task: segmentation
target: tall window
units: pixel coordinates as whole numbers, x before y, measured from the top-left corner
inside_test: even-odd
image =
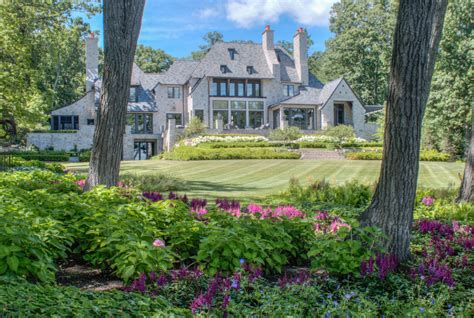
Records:
[[[252,128],[258,128],[262,126],[263,125],[264,113],[264,106],[263,102],[257,101],[249,101],[248,103],[249,117],[249,126]]]
[[[236,51],[235,48],[229,48],[228,50],[230,59],[232,60],[236,59],[235,58]]]
[[[51,121],[51,129],[54,130],[78,130],[79,128],[79,116],[76,116],[72,115],[70,116],[52,116]]]
[[[228,101],[218,100],[214,100],[213,103],[213,116],[214,128],[217,128],[217,121],[218,117],[223,119],[223,124],[226,125],[229,123],[228,118],[229,120],[228,113]]]
[[[153,132],[153,114],[149,113],[128,113],[127,116],[127,125],[131,126],[131,133],[134,134],[152,134]]]
[[[227,89],[227,79],[214,79],[212,83],[211,91],[211,95],[214,96],[228,96]]]
[[[180,113],[167,113],[166,116],[167,120],[170,119],[175,119],[176,125],[183,125],[182,118],[182,114]]]
[[[231,124],[232,128],[243,129],[246,127],[246,102],[244,101],[231,101]]]
[[[130,102],[137,102],[138,100],[138,91],[137,87],[130,87],[129,103]]]
[[[248,80],[247,83],[247,87],[246,96],[251,97],[261,97],[261,84],[259,80]]]
[[[284,96],[294,96],[294,85],[284,85],[283,88],[283,92]]]
[[[180,87],[168,87],[168,98],[180,98],[181,96],[181,91]]]
[[[344,124],[345,120],[344,115],[344,104],[334,104],[334,123],[335,125],[339,125]]]
[[[243,80],[230,80],[229,89],[229,96],[235,97],[234,96],[240,97],[244,97],[245,95],[245,89],[244,91],[245,85],[245,81]]]

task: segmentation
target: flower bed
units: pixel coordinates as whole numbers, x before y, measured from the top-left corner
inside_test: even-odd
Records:
[[[108,189],[99,186],[86,193],[82,193],[83,181],[70,174],[61,174],[44,171],[0,173],[0,275],[54,282],[58,261],[80,257],[92,266],[109,271],[128,283],[123,292],[116,291],[110,294],[88,293],[69,288],[53,288],[43,284],[33,285],[21,280],[0,280],[0,297],[10,305],[0,307],[1,315],[34,315],[69,314],[71,307],[86,315],[128,315],[134,303],[137,315],[196,315],[219,316],[224,315],[265,316],[367,316],[466,315],[469,311],[469,291],[473,288],[474,236],[472,205],[454,206],[446,195],[422,190],[418,195],[413,229],[412,260],[401,267],[393,256],[385,254],[379,246],[380,232],[373,228],[361,228],[355,220],[371,198],[370,188],[355,183],[334,188],[324,183],[314,183],[304,187],[295,183],[285,192],[264,202],[243,205],[234,200],[219,199],[214,202],[172,193],[144,192],[122,185]],[[87,299],[100,299],[100,303],[91,314],[91,303]],[[51,298],[55,301],[57,312],[51,312]],[[465,216],[463,222],[450,219],[458,215]]]

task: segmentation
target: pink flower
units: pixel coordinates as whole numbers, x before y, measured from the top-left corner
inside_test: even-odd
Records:
[[[345,228],[351,229],[350,225],[346,223],[340,221],[336,219],[332,221],[329,227],[331,232],[332,232],[336,233],[339,229],[344,227]]]
[[[165,245],[164,241],[160,240],[161,239],[157,239],[153,242],[153,246],[158,247],[165,247]]]
[[[279,217],[283,216],[287,217],[291,219],[296,218],[303,218],[304,214],[296,208],[293,206],[280,206],[276,208],[275,209],[272,216],[275,217]]]
[[[82,188],[84,188],[85,184],[86,184],[86,180],[84,179],[80,180],[74,181],[76,182],[74,183]]]
[[[253,214],[258,213],[262,213],[263,211],[263,207],[259,205],[255,204],[249,204],[247,207],[248,212]]]
[[[191,212],[195,213],[200,216],[204,215],[208,213],[207,209],[206,209],[202,207],[197,207],[199,208],[193,208],[192,207]]]
[[[430,196],[426,196],[425,198],[424,196],[421,202],[426,206],[431,206],[434,202],[434,198],[433,198]]]

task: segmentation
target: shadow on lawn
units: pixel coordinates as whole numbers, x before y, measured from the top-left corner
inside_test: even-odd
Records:
[[[187,191],[210,191],[218,193],[223,192],[247,192],[256,191],[260,188],[253,187],[228,184],[218,183],[206,181],[200,181],[196,180],[192,181],[186,179]]]

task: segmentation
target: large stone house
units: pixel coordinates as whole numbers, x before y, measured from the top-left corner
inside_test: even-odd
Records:
[[[269,130],[293,125],[310,134],[331,126],[341,124],[352,125],[359,137],[370,138],[374,131],[374,126],[365,122],[366,108],[347,82],[342,78],[323,84],[309,72],[306,34],[302,28],[298,29],[293,39],[294,54],[290,54],[283,48],[274,44],[274,33],[268,25],[262,34],[262,43],[219,42],[213,45],[201,61],[178,60],[165,72],[157,74],[144,73],[137,65],[133,66],[126,130],[124,137],[123,159],[146,159],[160,151],[164,135],[170,130],[183,128],[193,116],[199,117],[209,128],[211,132],[224,131],[267,134]],[[92,35],[86,38],[86,65],[87,79],[85,95],[75,103],[55,110],[51,114],[51,132],[28,134],[28,144],[35,145],[41,149],[52,148],[58,150],[87,149],[91,147],[101,86],[101,81],[98,76],[98,39]]]

